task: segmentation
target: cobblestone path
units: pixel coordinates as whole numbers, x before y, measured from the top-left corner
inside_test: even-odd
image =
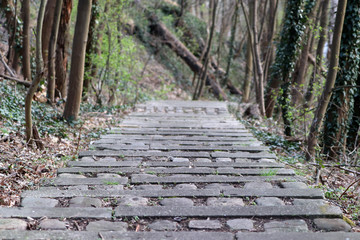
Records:
[[[277,162],[276,157],[228,112],[226,103],[215,102],[157,101],[138,106],[135,112],[126,117],[121,124],[90,146],[92,150],[81,152],[78,161],[71,161],[66,168],[59,169],[57,178],[45,181],[43,186],[37,190],[23,192],[22,197],[22,208],[0,208],[0,239],[7,239],[191,239],[218,240],[237,239],[256,240],[260,239],[273,240],[291,239],[308,240],[317,239],[321,240],[360,239],[360,235],[352,232],[350,226],[343,220],[340,208],[327,204],[324,200],[321,190],[307,187],[302,177],[295,175],[294,171]]]

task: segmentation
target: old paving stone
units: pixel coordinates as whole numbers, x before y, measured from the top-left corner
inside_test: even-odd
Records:
[[[119,178],[122,177],[118,174],[104,173],[98,173],[97,176],[97,178]]]
[[[193,206],[193,204],[194,204],[192,200],[187,198],[166,198],[160,201],[160,205],[165,206]]]
[[[54,199],[46,198],[26,197],[21,200],[21,206],[26,207],[44,207],[42,206],[50,207],[54,207],[58,204],[58,200]]]
[[[195,161],[196,162],[208,163],[212,162],[210,159],[206,158],[196,158]]]
[[[283,221],[271,221],[267,223],[264,224],[265,233],[266,232],[270,233],[279,232],[306,232],[308,231],[308,227],[305,221],[303,220],[285,220]]]
[[[267,182],[248,182],[250,183],[245,183],[244,188],[247,189],[268,189],[272,188],[272,184]]]
[[[147,226],[152,230],[159,231],[173,231],[177,229],[177,224],[178,223],[167,220],[157,220]]]
[[[56,219],[45,219],[40,222],[39,227],[43,230],[65,230],[67,229],[67,225],[66,222],[61,221]]]
[[[172,158],[172,162],[189,162],[189,159],[187,158]]]
[[[23,220],[17,219],[10,219],[2,218],[4,219],[0,219],[0,231],[5,230],[26,230],[27,228],[27,222]],[[1,233],[0,235],[1,237]]]
[[[232,159],[230,158],[216,158],[216,162],[232,162]]]
[[[148,185],[144,184],[146,185],[141,185],[135,186],[136,191],[137,190],[141,190],[154,191],[162,190],[164,188],[160,185]]]
[[[240,198],[216,198],[212,197],[207,199],[207,205],[210,206],[244,206],[244,203],[242,199]]]
[[[308,187],[305,183],[301,182],[281,182],[280,184],[282,188],[293,188],[304,189],[308,189]]]
[[[326,203],[327,202],[321,199],[294,199],[293,202],[294,205],[306,205],[310,204],[315,205],[325,205]]]
[[[179,184],[175,185],[173,189],[180,190],[193,190],[197,189],[197,186],[194,184]]]
[[[226,224],[230,229],[235,230],[249,230],[249,231],[254,229],[254,221],[249,219],[232,219],[227,221]]]
[[[190,228],[197,229],[219,229],[223,226],[222,225],[218,220],[191,220],[189,223],[188,227]]]
[[[102,202],[100,199],[87,197],[74,197],[76,198],[72,198],[69,203],[70,203],[70,207],[91,207],[98,208],[102,206]]]
[[[62,173],[60,174],[56,177],[61,178],[81,178],[79,179],[83,178],[86,178],[86,176],[79,174],[78,174]]]
[[[122,197],[118,200],[118,205],[121,206],[121,205],[126,206],[147,206],[148,199],[138,196],[126,195]]]
[[[333,219],[321,218],[317,218],[319,219],[314,219],[314,223],[317,228],[321,230],[328,231],[342,231],[347,232],[351,231],[351,229],[350,225],[345,222],[344,220],[340,219]]]
[[[120,231],[118,232],[125,231],[123,232],[127,231],[127,227],[128,227],[127,223],[123,222],[113,222],[102,220],[98,221],[95,221],[91,222],[86,226],[86,230],[89,231]]]
[[[220,189],[218,190],[222,191],[230,189],[234,189],[234,186],[230,185],[231,184],[221,183],[210,183],[212,184],[207,184],[205,187],[205,189]]]
[[[255,201],[258,206],[278,206],[285,205],[283,201],[279,198],[275,197],[261,197],[255,200]]]

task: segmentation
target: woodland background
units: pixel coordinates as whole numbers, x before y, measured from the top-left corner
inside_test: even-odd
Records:
[[[324,188],[328,199],[341,206],[354,225],[359,224],[359,185],[360,67],[360,2],[356,0],[168,0],[30,0],[2,0],[0,4],[0,95],[0,204],[12,206],[19,203],[19,194],[23,189],[34,188],[42,177],[53,177],[57,168],[76,158],[78,151],[84,148],[103,131],[119,122],[122,116],[137,103],[152,99],[212,99],[225,100],[239,103],[240,119],[288,165],[298,170],[299,174],[309,176],[309,181],[316,187]]]

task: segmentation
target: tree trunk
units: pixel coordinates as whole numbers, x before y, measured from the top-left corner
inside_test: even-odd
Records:
[[[295,107],[299,101],[303,98],[304,94],[303,89],[304,89],[303,85],[305,84],[306,77],[306,73],[308,69],[308,57],[310,50],[311,42],[313,38],[313,28],[312,23],[316,15],[316,11],[319,7],[319,5],[320,1],[316,1],[316,5],[312,10],[309,16],[309,21],[307,25],[307,29],[305,35],[304,33],[305,39],[303,47],[302,45],[302,49],[299,60],[298,61],[299,63],[296,76],[295,74],[291,96],[292,94],[292,103]]]
[[[317,136],[328,105],[332,94],[332,90],[334,86],[336,78],[338,66],[341,40],[342,31],[344,23],[345,13],[347,2],[347,0],[339,1],[334,30],[333,41],[331,52],[331,56],[329,68],[329,72],[327,76],[326,83],[318,105],[313,119],[308,137],[307,144],[306,160],[314,159],[315,153],[315,148],[317,144]]]
[[[323,0],[321,8],[322,10],[320,22],[320,34],[319,32],[320,37],[318,43],[316,53],[316,59],[313,70],[307,90],[306,95],[305,93],[305,98],[304,109],[309,108],[312,104],[314,94],[313,90],[316,79],[321,78],[322,74],[323,54],[325,44],[327,40],[328,25],[328,21],[329,9],[330,0]]]
[[[81,99],[83,82],[84,68],[85,57],[86,51],[86,44],[89,27],[91,11],[92,4],[92,0],[79,0],[77,12],[77,18],[75,28],[74,38],[73,43],[73,51],[71,59],[71,65],[69,81],[68,96],[67,101],[65,105],[64,116],[68,121],[72,121],[77,119],[80,108]]]
[[[30,0],[23,0],[22,3],[22,8],[23,28],[23,42],[22,57],[23,71],[24,79],[25,79],[31,82],[31,74],[30,53]]]
[[[48,69],[48,56],[49,44],[52,26],[53,25],[54,13],[56,4],[56,0],[50,0],[52,1],[47,1],[43,23],[42,34],[42,56],[44,65],[44,69]]]
[[[204,64],[199,74],[198,73],[199,78],[193,95],[193,100],[197,100],[201,97],[204,85],[205,85],[206,78],[207,72],[210,56],[210,51],[212,43],[212,41],[215,29],[216,11],[218,3],[218,1],[216,0],[211,0],[212,10],[211,26],[210,31],[209,39],[204,57]]]
[[[83,91],[82,96],[83,94],[83,101],[87,101],[87,95],[90,87],[90,83],[92,79],[93,75],[91,74],[93,71],[92,67],[96,67],[95,66],[92,61],[93,56],[96,52],[96,44],[100,44],[98,39],[95,34],[96,32],[96,28],[99,15],[98,6],[98,0],[93,0],[92,7],[92,11],[89,29],[88,38],[86,48],[85,69],[86,74],[85,74],[84,78]]]
[[[47,96],[48,100],[51,104],[55,102],[55,60],[56,46],[58,34],[60,20],[62,7],[63,0],[56,0],[56,4],[54,13],[54,17],[51,32],[49,43],[48,58],[48,71],[47,84],[48,82],[47,89]]]
[[[355,86],[358,76],[358,72],[360,64],[360,60],[359,56],[360,52],[360,47],[359,43],[360,35],[360,22],[359,17],[360,5],[360,1],[356,0],[348,0],[347,5],[344,23],[344,27],[341,38],[341,43],[339,59],[339,72],[336,78],[335,85],[325,117],[324,126],[324,153],[329,155],[329,159],[338,159],[338,155],[345,155],[346,145],[347,145],[346,140],[349,128],[349,122],[352,118],[354,111],[354,107],[355,87],[343,87],[346,86]]]
[[[246,59],[245,76],[243,88],[243,95],[242,102],[246,103],[249,102],[251,86],[252,75],[253,69],[253,61],[252,44],[252,40],[251,33],[252,32],[248,31],[246,54]],[[253,23],[253,16],[252,18],[253,9],[251,9],[255,6],[251,3],[249,3],[249,23],[252,27]]]
[[[56,90],[55,93],[55,97],[66,98],[67,74],[68,53],[70,20],[72,9],[72,0],[63,0],[63,6],[61,11],[61,15],[57,42],[55,62],[55,67],[56,79],[55,86]]]
[[[44,16],[45,6],[45,0],[41,0],[37,22],[36,37],[36,76],[28,90],[25,100],[25,119],[26,135],[26,139],[27,143],[31,146],[33,145],[34,133],[33,135],[34,129],[32,123],[31,109],[32,101],[35,92],[42,77],[42,70],[43,70],[42,66],[41,45],[42,25]],[[41,147],[41,143],[36,145]]]

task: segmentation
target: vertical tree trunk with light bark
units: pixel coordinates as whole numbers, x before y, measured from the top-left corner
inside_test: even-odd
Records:
[[[345,13],[347,2],[347,0],[342,0],[344,1],[339,1],[334,30],[333,41],[331,52],[331,57],[330,61],[329,70],[323,92],[319,101],[310,130],[308,137],[307,144],[306,160],[314,159],[315,153],[315,148],[317,144],[317,137],[319,133],[323,119],[332,94],[332,90],[334,86],[338,69],[339,57],[341,41],[341,37],[344,23]]]
[[[69,121],[77,120],[80,107],[82,92],[84,71],[84,67],[86,50],[86,44],[89,29],[90,17],[91,13],[92,1],[90,0],[79,0],[77,12],[77,17],[74,36],[73,45],[72,49],[73,49],[71,60],[71,65],[69,81],[68,96],[65,106],[63,117]]]
[[[22,3],[22,9],[23,29],[23,41],[22,58],[24,80],[25,79],[29,81],[32,81],[31,76],[30,52],[30,0],[23,0]]]
[[[49,43],[48,54],[48,63],[47,92],[47,96],[48,100],[50,103],[54,103],[55,99],[55,62],[56,46],[58,34],[62,6],[63,0],[56,0],[56,4],[54,12],[54,16]]]
[[[55,61],[55,75],[56,79],[55,84],[55,97],[66,98],[67,90],[66,86],[67,84],[67,71],[69,40],[69,34],[70,20],[72,9],[72,0],[63,0],[63,6],[61,12],[61,16],[60,20],[59,31],[57,41]]]

